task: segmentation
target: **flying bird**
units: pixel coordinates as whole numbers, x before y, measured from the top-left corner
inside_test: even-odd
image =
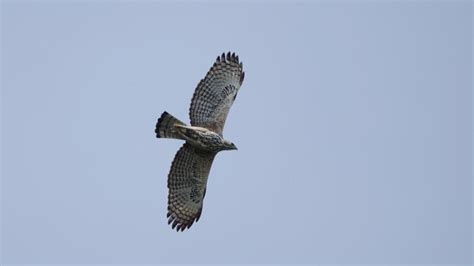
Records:
[[[157,138],[168,138],[184,140],[185,142],[175,155],[168,177],[168,210],[167,215],[169,224],[178,231],[182,231],[198,221],[202,212],[208,177],[212,163],[217,153],[224,150],[237,150],[236,146],[231,142],[223,138],[223,130],[228,113],[235,99],[244,79],[243,66],[235,52],[219,55],[216,60],[204,78],[199,82],[192,98],[189,111],[190,125],[184,123],[165,111],[157,121],[155,132]]]

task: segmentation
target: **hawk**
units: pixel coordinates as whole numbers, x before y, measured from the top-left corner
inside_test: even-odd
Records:
[[[235,99],[244,79],[243,65],[236,54],[228,52],[218,56],[215,62],[206,75],[198,84],[191,101],[189,112],[190,120],[190,125],[185,124],[165,111],[157,121],[155,132],[157,138],[168,138],[184,140],[185,142],[175,155],[168,177],[168,224],[178,231],[182,231],[198,221],[201,215],[206,191],[207,181],[212,163],[217,153],[224,150],[237,150],[236,146],[231,142],[223,138],[223,129],[229,111]]]

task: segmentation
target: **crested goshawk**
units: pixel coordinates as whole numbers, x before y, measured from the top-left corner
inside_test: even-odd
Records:
[[[168,178],[168,223],[172,224],[172,228],[181,231],[189,227],[200,218],[203,206],[203,201],[206,191],[207,181],[212,163],[216,154],[223,150],[237,150],[236,146],[231,142],[223,138],[223,130],[227,115],[236,97],[244,78],[243,66],[236,54],[228,52],[218,56],[215,62],[206,75],[199,83],[193,95],[189,111],[190,121],[190,127],[165,111],[158,120],[155,131],[157,138],[172,138],[186,141],[178,151],[172,163]]]

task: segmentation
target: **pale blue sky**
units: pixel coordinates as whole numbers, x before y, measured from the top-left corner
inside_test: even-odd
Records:
[[[2,84],[2,263],[277,263],[472,263],[471,87],[472,63],[472,5],[469,1],[449,2],[368,2],[262,3],[236,2],[232,4],[144,2],[80,2],[65,4],[38,1],[34,3],[6,1],[2,5]],[[166,176],[180,141],[156,139],[154,133],[155,121],[164,110],[187,122],[188,107],[195,87],[219,54],[228,50],[237,52],[244,63],[246,78],[226,123],[225,137],[236,143],[240,150],[220,153],[213,163],[202,218],[188,231],[176,234],[166,223]]]

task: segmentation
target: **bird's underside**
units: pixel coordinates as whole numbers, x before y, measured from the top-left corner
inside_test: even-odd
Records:
[[[236,55],[229,52],[218,57],[204,78],[199,83],[193,95],[189,112],[191,125],[189,126],[166,112],[161,115],[156,125],[155,131],[157,138],[171,138],[184,140],[185,142],[175,155],[168,177],[168,222],[173,228],[180,232],[189,227],[200,218],[210,169],[215,156],[219,151],[236,149],[235,145],[223,138],[223,130],[228,113],[236,97],[244,78],[243,66]]]

